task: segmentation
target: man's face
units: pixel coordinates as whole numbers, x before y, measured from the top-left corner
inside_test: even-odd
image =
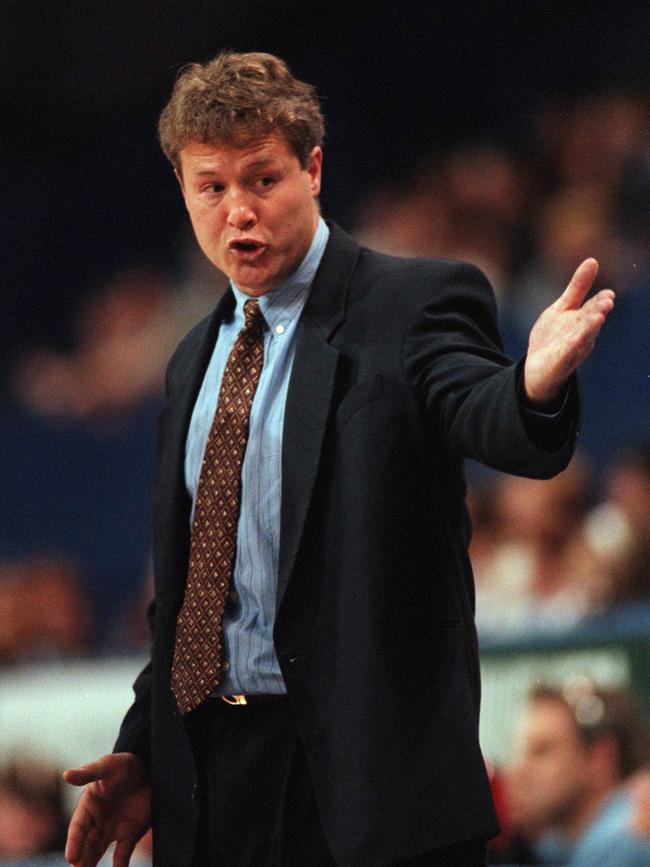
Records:
[[[243,291],[252,296],[263,295],[288,277],[297,267],[308,251],[317,226],[319,212],[316,199],[320,191],[322,152],[319,147],[314,147],[304,169],[280,133],[272,133],[248,145],[191,143],[181,150],[178,176],[187,209],[200,247],[211,262],[228,276]]]
[[[589,750],[581,740],[568,709],[559,702],[541,699],[533,702],[525,714],[518,732],[518,757],[511,769],[509,787],[513,821],[529,829],[541,829],[552,824],[571,823],[572,817],[578,812],[590,786],[589,771]]]

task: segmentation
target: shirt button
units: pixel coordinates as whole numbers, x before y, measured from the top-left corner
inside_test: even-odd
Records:
[[[276,326],[275,330],[278,335],[282,335],[285,331],[285,327],[281,324]]]
[[[225,672],[229,671],[230,665],[229,661],[225,660],[224,660],[221,665],[221,670]]]
[[[229,595],[229,598],[232,603],[236,603],[238,598],[237,592],[235,591],[230,591],[228,595]]]

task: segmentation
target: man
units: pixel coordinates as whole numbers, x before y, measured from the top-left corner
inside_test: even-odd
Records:
[[[594,259],[582,264],[565,293],[534,327],[526,361],[514,366],[501,352],[491,289],[473,266],[385,257],[363,248],[319,216],[323,122],[314,89],[292,77],[284,63],[271,55],[227,53],[182,72],[159,122],[162,147],[173,164],[197,239],[207,257],[230,277],[232,290],[183,341],[168,366],[168,402],[160,421],[155,520],[156,600],[152,660],[135,683],[136,700],[124,721],[114,754],[66,775],[68,782],[87,786],[71,821],[67,857],[74,864],[93,865],[110,839],[118,839],[115,864],[125,865],[136,838],[153,822],[155,864],[295,865],[485,864],[485,841],[497,828],[478,742],[479,676],[462,465],[467,455],[503,470],[549,477],[570,459],[577,424],[574,386],[567,381],[590,348],[613,303],[613,292],[604,291],[582,304],[598,269]]]
[[[519,736],[519,755],[511,770],[510,783],[513,817],[518,824],[533,834],[540,863],[576,867],[646,867],[650,862],[650,839],[635,830],[635,807],[633,793],[624,784],[639,763],[639,745],[644,733],[632,696],[625,691],[597,689],[583,682],[564,691],[547,687],[536,688],[520,725]]]

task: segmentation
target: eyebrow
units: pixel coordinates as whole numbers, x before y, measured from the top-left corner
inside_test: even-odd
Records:
[[[274,157],[263,157],[254,161],[246,166],[246,169],[253,169],[266,166],[275,162]]]
[[[254,161],[244,167],[244,171],[250,171],[273,164],[275,161],[273,157],[265,157]],[[219,168],[215,168],[213,169],[204,169],[195,173],[199,176],[209,176],[219,174]]]

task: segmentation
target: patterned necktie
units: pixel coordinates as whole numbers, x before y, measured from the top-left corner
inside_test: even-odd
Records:
[[[215,414],[208,437],[198,483],[191,537],[188,573],[184,601],[177,620],[175,649],[172,670],[172,690],[183,716],[197,707],[218,685],[223,668],[221,657],[223,615],[232,579],[236,550],[237,526],[240,507],[241,472],[248,434],[250,411],[263,364],[263,317],[257,300],[248,300],[244,306],[245,324],[239,333],[225,366]]]

